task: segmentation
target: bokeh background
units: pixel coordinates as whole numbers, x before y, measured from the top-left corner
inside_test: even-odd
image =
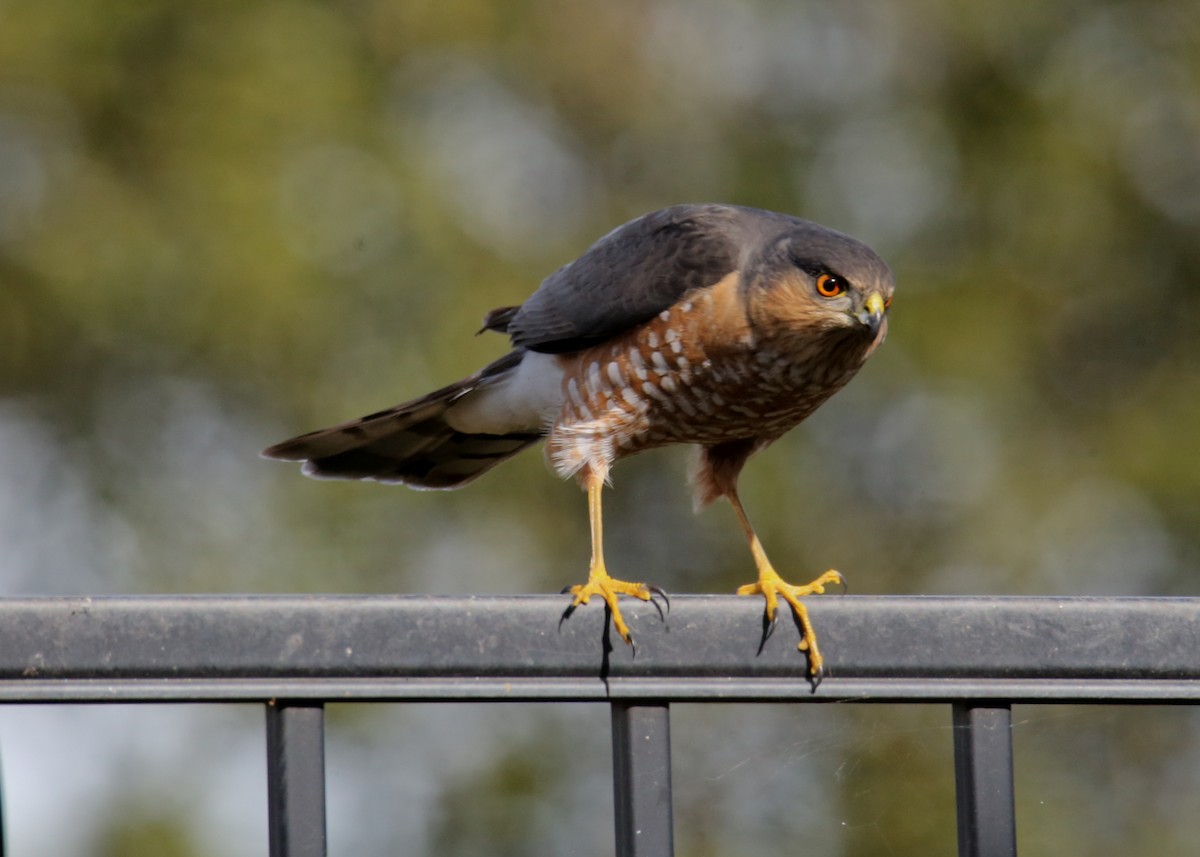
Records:
[[[581,579],[588,550],[584,496],[528,453],[462,492],[426,494],[368,484],[316,483],[256,455],[268,442],[397,403],[469,372],[504,350],[501,338],[471,336],[488,308],[520,302],[542,278],[626,218],[676,202],[725,201],[793,212],[862,237],[894,265],[899,281],[889,340],[850,388],[746,469],[743,494],[776,564],[798,578],[836,565],[859,593],[1200,595],[1200,13],[1192,0],[1058,2],[646,2],[14,0],[0,3],[0,593],[545,592]],[[604,855],[612,851],[608,718],[603,706],[334,706],[328,732],[332,853],[362,855]],[[946,855],[954,848],[950,713],[940,706],[676,706],[674,721],[677,843],[681,854]],[[266,853],[262,715],[258,707],[0,709],[9,844],[14,854],[236,856]],[[1016,717],[1019,841],[1029,854],[1195,854],[1200,847],[1200,716],[1188,708],[1017,707]],[[729,592],[753,573],[733,515],[719,506],[692,517],[680,449],[622,463],[607,501],[610,566],[678,592]]]

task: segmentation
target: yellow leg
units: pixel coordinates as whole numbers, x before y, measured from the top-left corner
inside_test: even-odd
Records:
[[[570,609],[587,603],[592,595],[600,595],[610,610],[614,627],[625,642],[632,644],[632,637],[619,609],[618,595],[629,595],[649,602],[655,591],[643,583],[634,583],[614,579],[607,572],[603,557],[601,495],[604,480],[591,474],[587,479],[587,490],[592,543],[592,555],[588,579],[586,583],[573,586],[566,591],[575,596]]]
[[[823,664],[823,658],[818,647],[816,634],[806,607],[799,599],[804,596],[823,593],[826,586],[836,583],[844,585],[844,579],[840,573],[834,570],[827,571],[815,580],[805,585],[790,584],[783,580],[770,563],[736,492],[728,494],[736,515],[747,537],[758,572],[758,582],[738,587],[737,595],[763,595],[766,602],[766,615],[769,622],[774,622],[778,597],[782,597],[791,607],[796,619],[802,627],[803,635],[798,648],[809,653],[810,672],[814,676],[820,675]]]

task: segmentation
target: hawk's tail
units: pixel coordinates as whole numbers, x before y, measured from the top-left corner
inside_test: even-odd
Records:
[[[541,439],[541,431],[524,431],[501,434],[470,434],[453,429],[446,420],[446,411],[463,396],[508,374],[520,361],[520,352],[513,352],[472,376],[404,404],[333,427],[311,432],[269,447],[261,455],[273,459],[304,462],[304,473],[315,478],[372,480],[389,483],[400,483],[422,489],[456,489]]]

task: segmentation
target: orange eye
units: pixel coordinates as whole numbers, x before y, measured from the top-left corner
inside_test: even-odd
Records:
[[[831,298],[836,297],[846,292],[847,288],[845,281],[841,278],[832,274],[823,273],[818,276],[816,283],[816,288],[819,294],[824,297]]]

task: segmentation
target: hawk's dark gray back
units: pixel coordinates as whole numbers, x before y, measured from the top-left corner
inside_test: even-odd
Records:
[[[808,222],[780,214],[743,207],[705,204],[673,206],[630,221],[597,241],[583,256],[547,277],[536,292],[505,322],[514,345],[552,354],[575,351],[605,340],[646,321],[676,303],[688,292],[714,285],[731,272],[744,268],[747,249],[758,246],[772,233],[782,233]]]

